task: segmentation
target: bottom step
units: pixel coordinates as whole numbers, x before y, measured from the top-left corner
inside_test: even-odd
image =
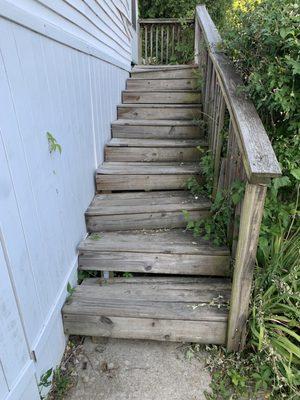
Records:
[[[85,280],[82,285],[78,286],[63,308],[64,329],[66,334],[120,338],[143,339],[189,342],[195,342],[209,344],[225,344],[228,313],[228,305],[231,285],[229,280],[225,278],[146,277],[139,277],[135,278],[117,278],[105,281],[98,278]]]

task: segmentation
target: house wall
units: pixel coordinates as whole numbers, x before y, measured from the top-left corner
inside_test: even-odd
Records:
[[[116,108],[130,70],[132,44],[135,40],[135,34],[130,25],[131,3],[126,0],[65,0],[0,0],[0,232],[0,400],[34,400],[39,398],[37,384],[42,373],[58,364],[65,346],[65,342],[60,311],[66,296],[67,282],[76,283],[77,245],[86,235],[84,213],[94,194],[94,171],[103,159],[103,147],[110,137],[110,124],[116,117]],[[47,132],[51,133],[62,147],[62,152],[49,153]]]

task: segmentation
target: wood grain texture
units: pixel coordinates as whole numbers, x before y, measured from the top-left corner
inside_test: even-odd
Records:
[[[133,174],[127,175],[123,174],[107,175],[97,175],[96,180],[96,187],[98,192],[100,192],[108,190],[112,191],[149,190],[182,190],[186,188],[187,183],[188,179],[194,176],[193,174],[178,174],[158,175],[154,174],[148,175],[150,174],[137,175]]]
[[[224,276],[229,276],[229,256],[223,255],[203,255],[151,253],[131,252],[122,251],[118,252],[92,251],[84,251],[80,252],[79,261],[79,268],[83,270],[96,271],[108,270],[112,271],[141,273],[158,274],[195,275]]]
[[[227,315],[226,302],[229,298],[230,290],[228,282],[218,280],[214,285],[214,278],[209,278],[213,285],[208,289],[209,283],[207,278],[202,281],[198,277],[194,281],[178,277],[175,284],[171,279],[169,283],[167,278],[159,280],[155,278],[152,283],[148,277],[143,284],[143,279],[136,279],[120,282],[116,279],[107,281],[106,285],[89,284],[78,286],[75,292],[65,305],[63,309],[64,324],[66,333],[73,334],[86,334],[96,336],[144,338],[149,338],[157,340],[182,340],[188,338],[195,342],[212,343],[223,343],[225,339]],[[211,305],[216,299],[220,299],[224,306],[219,308]]]
[[[195,105],[155,104],[151,105],[135,104],[126,104],[117,106],[117,114],[118,118],[125,119],[151,119],[184,120],[191,120],[196,119],[201,117],[201,110],[199,105]]]
[[[200,159],[199,155],[199,151],[194,147],[185,147],[181,148],[175,147],[127,147],[107,146],[105,149],[105,161],[127,162],[188,162],[197,161]]]
[[[65,333],[67,334],[129,339],[137,339],[165,341],[188,342],[194,342],[206,344],[224,344],[226,339],[226,330],[227,322],[219,321],[186,321],[170,320],[135,318],[110,317],[107,319],[92,315],[78,314],[65,314],[63,318]]]
[[[168,228],[186,227],[186,221],[181,210],[187,210],[191,219],[195,219],[203,218],[209,215],[210,202],[204,198],[197,201],[187,192],[182,193],[170,192],[151,192],[133,193],[129,198],[128,193],[120,194],[121,193],[105,196],[97,195],[86,212],[86,221],[88,232],[95,232],[103,230],[113,231],[120,230]]]
[[[154,90],[149,90],[144,88],[144,90],[127,91],[123,91],[122,96],[122,102],[125,104],[136,104],[134,103],[143,104],[199,104],[201,99],[199,91],[188,90],[190,91],[184,90],[160,90],[162,91]]]
[[[171,230],[155,230],[124,232],[100,232],[100,240],[94,240],[88,237],[79,246],[79,251],[82,252],[87,250],[98,251],[116,252],[120,251],[131,252],[174,254],[190,254],[213,255],[229,255],[229,251],[227,247],[222,246],[218,247],[211,244],[210,242],[200,238],[194,238],[192,233],[184,231],[180,229],[173,229]]]
[[[183,78],[173,79],[144,79],[134,78],[136,79],[128,78],[126,84],[126,88],[128,91],[143,90],[190,90],[197,89],[197,78],[191,78],[187,79]]]
[[[137,175],[152,174],[154,175],[159,174],[163,175],[184,174],[188,175],[192,174],[196,174],[200,172],[200,166],[196,163],[173,163],[169,162],[163,163],[164,162],[158,163],[128,162],[104,162],[97,170],[97,174],[114,175],[114,174],[127,175],[133,174]]]
[[[203,131],[194,121],[176,120],[139,120],[119,119],[112,124],[112,134],[113,138],[124,138],[157,139],[190,139],[201,138],[205,135]]]
[[[156,69],[151,66],[151,68],[147,69],[148,68],[140,69],[133,69],[131,73],[131,77],[133,78],[154,79],[174,79],[181,78],[188,79],[195,78],[195,73],[194,71],[195,67],[193,68],[185,68],[179,67],[181,68],[164,69],[162,70]]]
[[[131,139],[113,138],[108,142],[107,146],[114,147],[135,147],[142,148],[140,147],[150,148],[154,147],[171,148],[187,148],[201,146],[207,146],[206,140],[183,140],[185,139],[180,140],[162,139],[158,140],[154,139]]]
[[[240,222],[239,235],[236,252],[236,256],[234,269],[232,293],[230,305],[230,314],[228,327],[227,348],[233,351],[238,351],[244,348],[246,336],[246,327],[248,316],[248,312],[256,253],[260,227],[262,217],[266,191],[266,186],[260,185],[254,185],[248,183],[246,189],[241,211]]]

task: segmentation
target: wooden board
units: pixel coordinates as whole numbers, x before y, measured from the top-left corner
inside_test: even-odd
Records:
[[[159,174],[130,174],[98,175],[96,177],[96,187],[98,192],[107,191],[119,191],[142,190],[148,191],[149,190],[181,190],[186,189],[188,180],[195,175],[191,173],[187,174],[174,173],[174,174],[163,175]]]
[[[136,197],[134,192],[130,199],[125,192],[123,198],[118,194],[111,194],[104,200],[101,195],[96,196],[86,213],[86,221],[88,232],[126,230],[139,229],[174,228],[186,226],[186,221],[181,210],[188,210],[191,219],[196,219],[203,218],[209,215],[210,202],[205,199],[201,199],[197,201],[188,193],[176,195],[176,192],[160,192],[156,195],[154,194],[158,192],[141,192]]]
[[[229,276],[229,256],[224,255],[176,254],[130,252],[122,251],[118,252],[85,250],[80,252],[79,261],[79,269],[93,271],[104,271],[102,270],[139,273],[160,274],[193,275],[225,276]]]
[[[196,77],[195,68],[179,69],[174,69],[176,68],[172,69],[158,70],[152,69],[148,69],[150,70],[144,69],[133,69],[131,73],[131,77],[133,78],[160,79],[172,79],[183,78],[187,79],[194,78]]]
[[[181,162],[187,162],[198,161],[200,158],[200,153],[197,149],[196,146],[206,147],[206,142],[197,140],[168,140],[146,139],[131,139],[113,138],[107,145],[105,149],[105,161],[134,162]]]
[[[201,99],[199,91],[189,90],[168,90],[158,91],[148,90],[144,88],[138,91],[123,91],[122,96],[122,102],[125,104],[136,104],[134,103],[143,104],[199,104]]]
[[[166,119],[191,120],[196,119],[201,117],[201,110],[199,105],[172,105],[156,104],[152,105],[134,104],[129,104],[125,105],[119,105],[117,108],[117,114],[118,118],[125,119]]]
[[[126,85],[127,90],[169,90],[167,89],[176,90],[186,90],[197,89],[197,83],[198,85],[197,79],[193,78],[187,79],[181,78],[183,79],[140,79],[136,78],[134,79],[128,79]]]
[[[170,163],[172,162],[164,163],[154,163],[132,162],[105,162],[97,168],[97,174],[114,175],[114,174],[127,175],[146,175],[144,174],[163,175],[184,174],[188,175],[192,174],[196,174],[200,172],[200,166],[196,163]]]
[[[67,301],[63,309],[63,316],[65,332],[69,334],[116,337],[147,338],[159,340],[184,340],[188,337],[191,341],[207,343],[224,343],[228,314],[226,304],[230,295],[230,287],[227,280],[222,281],[218,279],[214,285],[214,278],[202,280],[198,278],[193,281],[178,277],[176,280],[167,278],[158,280],[154,278],[153,282],[148,278],[135,279],[124,282],[122,278],[120,282],[116,279],[107,281],[105,285],[90,284],[78,286],[72,296]],[[216,305],[219,303],[224,304],[220,308]],[[211,289],[209,284],[211,280]]]
[[[141,231],[113,232],[105,232],[99,233],[100,237],[98,241],[88,238],[81,243],[79,247],[79,269],[91,270],[126,271],[133,272],[175,274],[208,275],[225,276],[229,274],[229,252],[227,248],[211,246],[207,241],[196,239],[188,232],[184,232],[180,230],[174,229],[170,230]]]
[[[144,339],[163,341],[188,342],[194,342],[206,344],[225,344],[227,322],[223,321],[191,321],[165,320],[137,318],[111,317],[107,319],[96,316],[83,314],[65,314],[63,315],[64,329],[66,334],[100,337],[105,337],[129,339]]]
[[[198,150],[194,147],[189,148],[187,147],[183,148],[154,147],[115,147],[105,146],[105,161],[132,162],[168,162],[166,161],[175,162],[185,162],[200,161],[200,154]]]
[[[195,238],[190,232],[186,232],[180,229],[175,229],[171,230],[159,230],[123,232],[102,232],[98,241],[88,237],[79,245],[79,252],[90,250],[95,251],[104,251],[118,252],[120,251],[131,252],[174,254],[190,254],[213,255],[229,255],[229,251],[227,247],[221,246],[222,247],[213,246],[210,242],[200,238]]]
[[[96,195],[86,212],[86,215],[101,215],[124,214],[131,214],[133,210],[135,213],[156,212],[160,211],[163,212],[178,211],[182,209],[193,210],[203,209],[208,210],[211,204],[207,198],[203,197],[196,199],[190,192],[184,191],[155,191],[153,192],[141,192],[105,194]]]
[[[184,147],[188,148],[192,147],[203,146],[207,147],[208,145],[206,140],[187,140],[181,139],[183,140],[162,139],[156,140],[158,139],[132,139],[112,138],[106,146],[121,147],[139,147],[137,148],[146,147],[153,147],[176,148],[184,148]]]
[[[145,138],[152,139],[191,139],[200,138],[204,136],[203,130],[194,121],[177,120],[137,120],[121,119],[116,121],[112,125],[112,134],[113,138],[138,138],[142,139]]]

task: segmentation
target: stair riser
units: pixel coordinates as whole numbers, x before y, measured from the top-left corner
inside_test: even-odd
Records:
[[[148,148],[140,147],[142,148],[118,147],[105,147],[105,161],[136,162],[169,162],[167,161],[174,162],[193,161],[197,161],[200,159],[200,155],[199,151],[195,148]]]
[[[135,104],[133,103],[144,104],[199,104],[201,99],[200,98],[200,93],[188,92],[189,91],[175,92],[150,92],[152,91],[146,92],[130,92],[126,91],[128,92],[123,92],[122,97],[122,101],[124,104],[128,103]]]
[[[218,321],[214,322],[196,321],[162,320],[147,318],[142,318],[114,317],[107,315],[100,320],[98,316],[82,314],[64,314],[63,317],[65,333],[69,335],[75,335],[132,339],[145,339],[163,341],[190,342],[209,344],[225,344],[227,324],[227,322]]]
[[[204,136],[199,127],[197,126],[185,126],[183,127],[171,126],[131,125],[112,125],[112,138],[130,138],[153,139],[191,139],[200,138]]]
[[[152,274],[196,275],[229,276],[229,256],[223,255],[216,256],[206,255],[175,254],[120,252],[107,252],[85,251],[80,251],[79,260],[79,268],[83,270],[103,271],[103,270],[119,272],[147,273]]]
[[[181,107],[169,107],[165,108],[163,107],[159,108],[159,107],[152,108],[151,106],[145,107],[135,107],[126,106],[122,107],[118,107],[118,113],[117,111],[118,118],[123,119],[151,119],[155,120],[159,119],[174,120],[188,120],[199,119],[201,116],[201,111],[200,107],[188,107],[188,106],[180,108]]]
[[[194,78],[196,77],[197,71],[196,69],[192,69],[188,68],[190,69],[185,69],[158,71],[150,71],[132,72],[131,75],[132,78],[161,79],[172,79],[183,78],[187,79]]]
[[[86,216],[86,223],[88,232],[111,231],[153,229],[166,228],[170,229],[175,228],[185,228],[187,223],[181,211],[177,212],[168,212],[148,213],[130,214],[99,216]],[[209,216],[209,210],[200,210],[198,211],[189,211],[189,215],[190,219],[195,220]]]
[[[197,79],[140,79],[142,80],[136,79],[127,79],[127,90],[141,90],[145,89],[150,90],[190,90],[197,89]]]
[[[142,190],[170,190],[185,189],[187,184],[188,179],[194,175],[183,174],[155,175],[100,175],[100,174],[96,176],[96,186],[98,192],[103,191],[119,191]]]

